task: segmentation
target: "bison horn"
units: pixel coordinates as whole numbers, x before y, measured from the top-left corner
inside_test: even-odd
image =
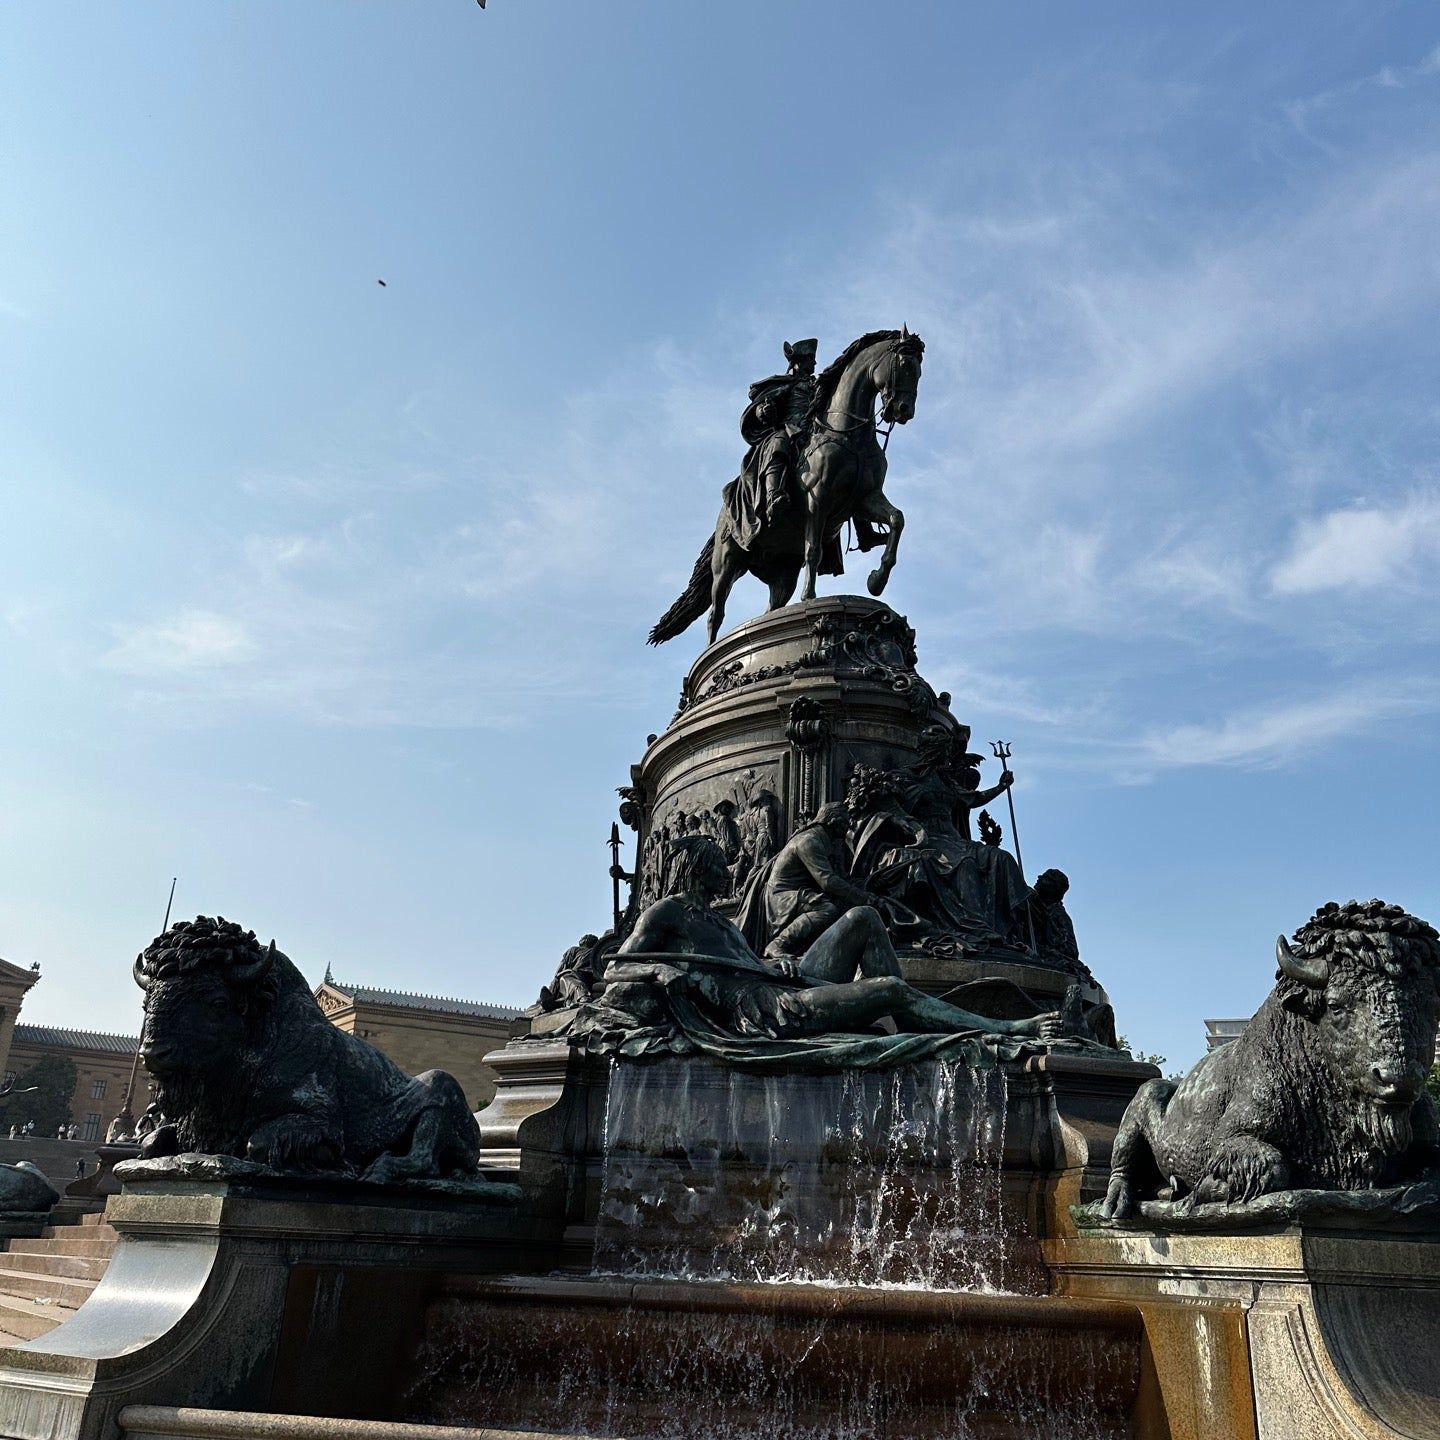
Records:
[[[143,952],[137,955],[132,968],[132,974],[136,984],[143,990],[148,991],[151,981],[145,970],[144,956]]]
[[[273,938],[267,950],[257,959],[246,964],[232,967],[230,971],[230,979],[238,985],[245,986],[257,981],[269,970],[277,954]]]
[[[1322,957],[1312,961],[1302,960],[1293,953],[1285,936],[1281,934],[1277,939],[1276,955],[1280,971],[1290,979],[1313,988],[1323,987],[1329,978],[1329,961]]]

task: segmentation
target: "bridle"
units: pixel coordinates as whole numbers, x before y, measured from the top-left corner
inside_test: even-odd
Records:
[[[864,414],[846,410],[841,413],[855,424],[836,426],[823,416],[817,415],[814,422],[817,427],[843,439],[869,427],[880,440],[880,448],[883,454],[888,446],[888,441],[897,421],[884,422],[873,413]],[[908,398],[913,404],[918,394],[918,384],[902,389],[892,388],[887,396],[883,382],[876,387],[885,396],[887,405],[892,405],[897,398]],[[884,359],[892,364],[892,385],[894,377],[893,371],[900,366],[902,341],[896,340],[891,343]]]

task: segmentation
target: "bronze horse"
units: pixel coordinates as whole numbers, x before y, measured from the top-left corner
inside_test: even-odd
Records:
[[[880,401],[879,421],[903,425],[913,417],[924,348],[923,341],[903,327],[861,335],[817,379],[808,440],[796,475],[801,505],[761,532],[748,548],[740,543],[734,500],[736,482],[727,487],[715,531],[701,551],[685,591],[651,630],[648,643],[657,645],[680,634],[709,609],[709,640],[713,643],[723,622],[726,600],[736,580],[747,571],[769,585],[771,610],[785,605],[793,596],[802,566],[806,573],[800,599],[814,599],[817,573],[843,573],[839,537],[844,522],[853,520],[862,551],[880,543],[875,527],[884,528],[884,554],[866,582],[871,595],[880,595],[894,566],[905,517],[882,493],[888,460],[877,438],[876,401]]]

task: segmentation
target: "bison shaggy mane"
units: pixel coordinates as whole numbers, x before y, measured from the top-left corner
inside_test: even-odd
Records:
[[[253,930],[245,931],[239,924],[217,917],[199,916],[195,920],[177,922],[150,943],[136,960],[137,975],[147,979],[167,979],[196,972],[202,968],[228,969],[252,965],[267,954]]]
[[[1374,899],[1366,901],[1328,902],[1294,933],[1295,950],[1308,958],[1349,960],[1375,972],[1399,978],[1408,970],[1428,971],[1440,976],[1440,935],[1433,926],[1393,904]]]

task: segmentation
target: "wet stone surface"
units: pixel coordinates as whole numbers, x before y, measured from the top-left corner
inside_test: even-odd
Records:
[[[603,1180],[594,1264],[597,1272],[619,1275],[1038,1293],[1045,1285],[1028,1236],[1004,1199],[1001,1169],[1007,1096],[1005,1071],[934,1061],[889,1071],[818,1076],[760,1075],[678,1062],[615,1066],[609,1091]]]
[[[531,1292],[448,1299],[432,1310],[418,1377],[406,1404],[411,1418],[437,1423],[513,1426],[572,1434],[771,1440],[775,1437],[945,1437],[960,1440],[1005,1436],[1039,1440],[1105,1440],[1125,1434],[1139,1374],[1139,1329],[1102,1314],[1095,1323],[1076,1324],[1061,1301],[985,1296],[977,1314],[962,1305],[952,1314],[916,1313],[913,1295],[886,1291],[867,1305],[852,1304],[853,1292],[828,1290],[812,1304],[803,1287],[738,1287],[695,1283],[665,1287],[632,1287],[630,1304],[620,1295],[589,1304],[578,1283],[551,1300]],[[760,1289],[785,1298],[771,1306]]]

